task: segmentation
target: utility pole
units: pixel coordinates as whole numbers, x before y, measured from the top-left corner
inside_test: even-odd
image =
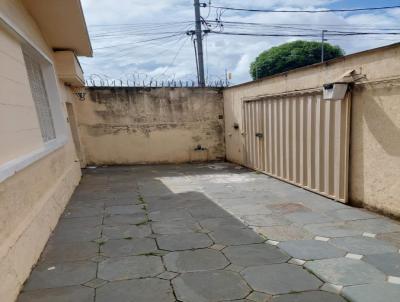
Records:
[[[196,67],[197,79],[198,83],[200,82],[199,75],[198,57],[197,53],[196,44],[196,39],[193,39],[194,50],[195,56]]]
[[[201,87],[205,87],[204,63],[203,54],[202,33],[202,27],[200,11],[200,0],[194,0],[195,14],[195,31],[197,44],[198,70],[199,86]]]
[[[321,48],[321,62],[324,62],[325,57],[324,52],[324,42],[328,40],[326,39],[325,38],[325,33],[328,31],[326,30],[322,30]]]

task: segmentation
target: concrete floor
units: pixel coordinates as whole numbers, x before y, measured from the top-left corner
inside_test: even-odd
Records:
[[[190,165],[115,167],[87,169],[81,182],[19,297],[19,302],[157,302],[182,301],[189,302],[222,301],[329,302],[352,301],[361,302],[400,301],[400,224],[388,219],[361,209],[355,209],[269,177],[228,163]]]

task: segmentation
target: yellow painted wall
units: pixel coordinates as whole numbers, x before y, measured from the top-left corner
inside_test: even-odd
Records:
[[[123,164],[164,163],[174,163],[223,159],[225,155],[223,121],[223,102],[221,92],[215,89],[167,88],[90,88],[85,101],[77,103],[77,109],[80,132],[88,164],[100,165]],[[208,150],[200,151],[193,150],[199,145]]]
[[[224,99],[226,154],[228,160],[236,163],[243,164],[244,140],[242,134],[242,100],[246,98],[308,89],[321,88],[323,84],[334,81],[347,71],[354,69],[359,73],[367,76],[361,81],[370,83],[357,84],[353,94],[350,151],[349,194],[351,202],[375,209],[390,214],[400,216],[400,188],[399,184],[400,172],[400,45],[394,45],[388,47],[352,55],[322,64],[304,68],[241,85],[235,86],[224,90]],[[241,126],[238,131],[232,127],[236,122]]]
[[[0,301],[5,302],[10,302],[15,300],[21,287],[41,253],[47,241],[75,187],[79,182],[81,174],[79,162],[69,132],[69,139],[65,145],[13,175],[0,183]],[[1,144],[0,153],[0,165],[36,150],[43,146],[41,135],[34,105],[30,91],[22,56],[21,48],[17,40],[6,32],[0,23],[0,140]],[[19,30],[43,52],[52,59],[53,52],[46,44],[34,21],[26,11],[20,1],[12,0],[0,0],[0,12],[19,27]],[[65,109],[65,101],[74,99],[73,93],[59,81],[58,88],[60,93],[63,109]]]
[[[364,205],[377,210],[400,217],[400,101],[400,83],[398,79],[396,84],[372,84],[356,87],[353,95],[352,112],[353,116],[352,120],[350,174],[350,198],[355,204]]]

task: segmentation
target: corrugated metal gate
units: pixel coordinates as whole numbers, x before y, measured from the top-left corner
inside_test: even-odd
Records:
[[[320,91],[264,97],[250,100],[245,100],[243,109],[244,117],[245,151],[245,165],[251,168],[343,202],[347,202],[348,180],[348,162],[350,115],[350,93],[346,95],[345,99],[337,101],[324,101]]]

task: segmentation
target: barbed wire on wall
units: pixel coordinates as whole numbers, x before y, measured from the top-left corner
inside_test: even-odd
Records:
[[[85,81],[87,87],[139,87],[137,88],[146,87],[160,88],[165,87],[176,87],[174,88],[183,87],[187,88],[194,87],[192,88],[199,87],[197,80],[175,79],[175,78],[163,80],[157,79],[144,74],[136,74],[126,75],[121,78],[116,78],[110,77],[106,75],[100,74],[93,74],[85,78],[87,79]],[[210,80],[206,83],[206,87],[215,88],[219,88],[228,87],[230,83],[228,80],[224,80],[218,77],[214,77],[214,80]]]

